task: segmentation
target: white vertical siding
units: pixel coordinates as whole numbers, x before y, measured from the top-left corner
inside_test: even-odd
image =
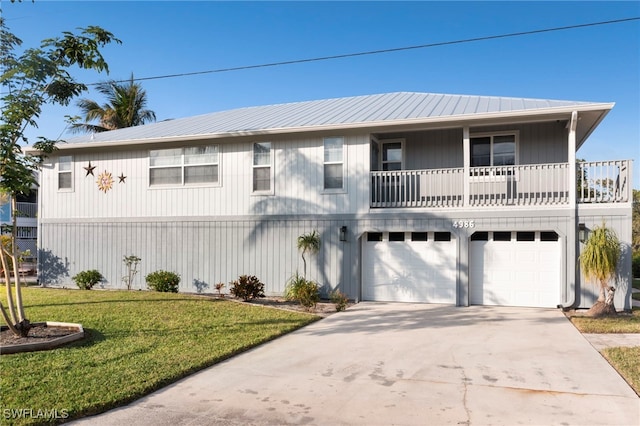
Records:
[[[57,177],[55,166],[44,169],[42,175],[41,218],[120,218],[217,216],[337,213],[354,213],[368,210],[368,136],[345,138],[345,167],[347,190],[343,193],[323,193],[323,141],[321,137],[303,139],[263,140],[272,142],[274,154],[274,195],[252,195],[252,141],[230,144],[221,143],[221,186],[150,188],[148,184],[148,151],[79,153],[74,156],[74,192],[61,192],[57,190]],[[114,180],[113,188],[105,193],[98,189],[96,179],[104,171],[110,172]],[[94,176],[87,176],[84,168],[90,162],[95,167]],[[120,183],[118,178],[121,174],[127,177],[124,183]]]

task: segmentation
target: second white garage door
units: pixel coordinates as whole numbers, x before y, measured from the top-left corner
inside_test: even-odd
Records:
[[[470,291],[470,304],[533,307],[555,307],[560,303],[561,281],[561,245],[557,234],[553,232],[479,232],[473,235],[470,244],[469,269]]]
[[[409,232],[403,233],[393,232],[391,233],[371,233],[364,236],[363,247],[362,300],[456,304],[456,243],[451,234],[447,232],[438,233],[428,232]]]

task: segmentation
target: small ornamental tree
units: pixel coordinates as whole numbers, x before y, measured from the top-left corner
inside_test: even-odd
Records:
[[[297,240],[297,248],[301,251],[301,255],[303,260],[304,268],[304,278],[306,278],[307,265],[305,255],[306,253],[315,254],[319,252],[321,244],[320,236],[316,230],[313,230],[312,232],[300,235]]]
[[[57,141],[41,137],[32,146],[41,155],[24,155],[21,144],[29,144],[24,132],[28,126],[37,127],[37,121],[44,105],[68,105],[70,101],[87,89],[86,85],[76,81],[69,72],[72,67],[108,72],[108,66],[101,53],[101,48],[113,42],[121,43],[114,35],[99,27],[91,26],[79,30],[78,34],[64,32],[61,37],[44,40],[39,48],[29,48],[20,53],[15,53],[23,42],[7,29],[4,18],[0,16],[0,103],[2,107],[0,114],[0,192],[7,196],[13,213],[11,227],[11,250],[2,247],[0,258],[7,290],[7,306],[0,304],[0,313],[12,332],[26,337],[31,326],[24,312],[18,264],[17,231],[16,216],[17,208],[16,195],[28,194],[36,183],[34,173],[38,168],[44,156],[53,152]],[[14,283],[13,295],[9,267],[11,258]]]
[[[615,287],[609,285],[609,281],[615,276],[621,253],[621,245],[617,236],[614,231],[604,225],[596,227],[591,231],[579,258],[582,274],[586,279],[597,281],[600,288],[598,301],[589,309],[589,314],[593,316],[616,315],[616,310],[614,304],[614,299]]]

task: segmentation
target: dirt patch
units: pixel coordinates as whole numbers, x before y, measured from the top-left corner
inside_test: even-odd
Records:
[[[34,325],[29,331],[29,333],[27,337],[16,336],[12,331],[8,329],[0,331],[0,346],[15,345],[19,345],[33,343],[41,343],[46,342],[65,336],[79,332],[77,328],[67,327],[48,327],[45,325]]]
[[[328,316],[337,312],[335,306],[335,304],[327,300],[321,300],[313,309],[308,309],[298,303],[278,297],[267,297],[244,302],[241,299],[227,298],[229,300],[237,301],[241,303],[245,303],[280,309],[310,313],[324,317]],[[347,307],[352,305],[350,302]]]

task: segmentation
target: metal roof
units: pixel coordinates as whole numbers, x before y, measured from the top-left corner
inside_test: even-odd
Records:
[[[588,111],[598,111],[585,138],[613,106],[613,103],[602,103],[499,97],[399,92],[383,94],[348,97],[243,108],[165,121],[134,127],[70,138],[60,148],[72,148],[69,144],[90,146],[115,143],[130,144],[249,135],[283,133],[405,124],[501,117],[510,117],[562,113],[573,110]]]

